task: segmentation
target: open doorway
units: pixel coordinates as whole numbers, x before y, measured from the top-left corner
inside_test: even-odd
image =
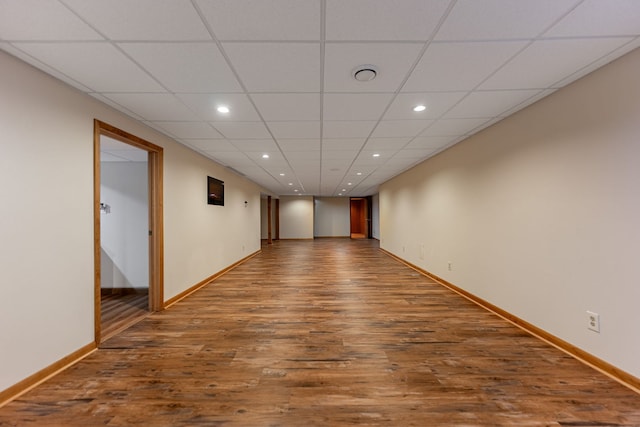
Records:
[[[371,197],[355,197],[350,199],[350,237],[355,239],[360,238],[371,238]]]
[[[162,148],[96,120],[94,136],[94,163],[95,301],[95,340],[97,345],[146,316],[151,311],[160,311],[163,305],[162,284]]]

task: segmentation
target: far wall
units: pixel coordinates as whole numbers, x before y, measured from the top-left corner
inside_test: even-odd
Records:
[[[347,197],[316,197],[314,200],[314,237],[350,237],[350,199]]]

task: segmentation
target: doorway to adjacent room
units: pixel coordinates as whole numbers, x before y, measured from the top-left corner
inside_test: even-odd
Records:
[[[95,340],[97,345],[143,318],[151,311],[159,311],[163,308],[162,243],[162,148],[97,120],[94,127],[94,235],[95,281]]]

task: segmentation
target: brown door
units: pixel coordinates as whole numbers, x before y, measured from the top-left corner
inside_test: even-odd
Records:
[[[366,199],[362,198],[352,198],[350,201],[350,230],[352,238],[368,238],[368,230],[366,218],[367,218],[367,206]]]

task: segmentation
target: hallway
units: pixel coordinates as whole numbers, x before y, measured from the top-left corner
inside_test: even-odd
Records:
[[[261,253],[165,311],[153,314],[107,341],[100,350],[0,410],[0,425],[124,426],[129,425],[166,426],[302,426],[378,425],[383,426],[519,426],[640,425],[640,396],[403,265],[378,250],[378,241],[366,239],[283,240],[262,248]]]

